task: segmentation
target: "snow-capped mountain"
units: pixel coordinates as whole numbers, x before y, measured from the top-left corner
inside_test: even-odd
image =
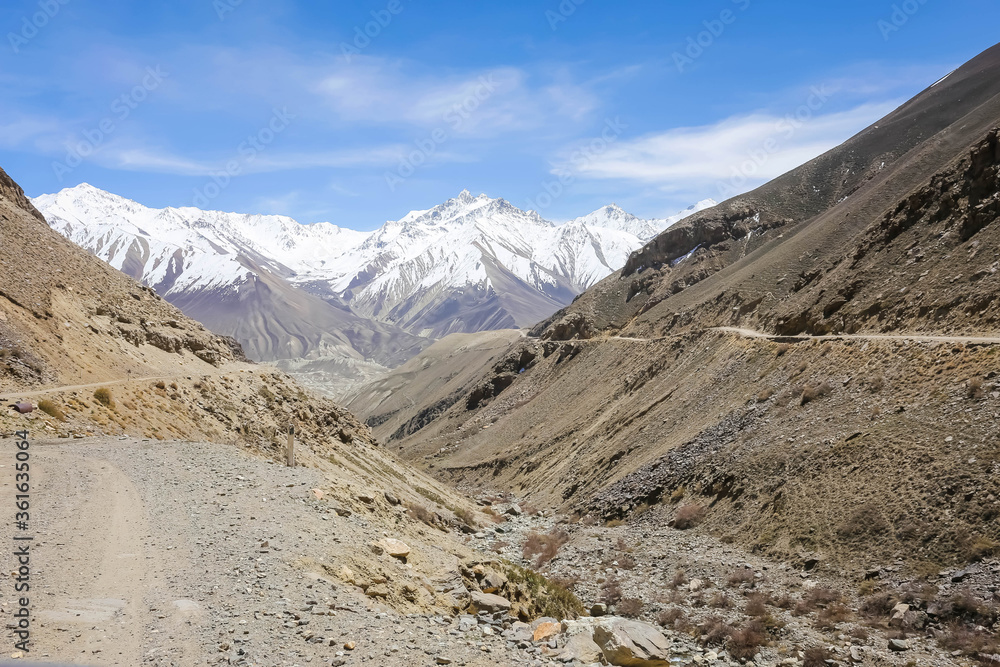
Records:
[[[430,210],[415,211],[372,232],[358,232],[328,223],[303,225],[285,216],[248,215],[186,208],[152,209],[85,184],[41,197],[33,201],[54,229],[145,284],[221,333],[236,335],[252,356],[263,360],[307,357],[330,345],[328,337],[347,329],[355,332],[354,350],[389,366],[431,339],[450,333],[530,325],[569,303],[573,297],[626,263],[629,254],[677,220],[716,203],[704,201],[671,218],[644,221],[613,205],[560,225],[501,200],[466,192]],[[368,321],[378,332],[374,339],[398,342],[383,348],[361,333]]]

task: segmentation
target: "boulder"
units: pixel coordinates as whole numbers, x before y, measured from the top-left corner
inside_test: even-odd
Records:
[[[378,543],[386,553],[393,557],[405,562],[411,551],[410,547],[405,543],[399,540],[391,538],[384,538]]]
[[[607,615],[607,605],[603,603],[596,603],[591,607],[590,612],[591,617],[599,617]]]
[[[562,630],[561,624],[557,622],[544,622],[535,627],[532,637],[532,641],[542,641],[560,634]]]
[[[594,630],[593,640],[600,647],[605,658],[609,664],[624,667],[669,667],[671,642],[652,625],[637,621],[621,619],[614,619],[597,625]]]
[[[560,662],[588,665],[601,662],[602,653],[601,648],[597,645],[589,634],[581,633],[570,638],[558,658]]]
[[[496,593],[501,590],[508,583],[506,577],[499,573],[491,569],[484,576],[481,582],[481,587],[484,593]]]
[[[471,592],[471,596],[470,610],[474,613],[481,611],[485,611],[490,613],[505,612],[509,612],[511,608],[511,602],[504,598],[497,595],[478,592]]]
[[[908,642],[904,640],[896,639],[890,639],[888,643],[888,647],[891,651],[898,652],[903,652],[909,650],[910,647]]]

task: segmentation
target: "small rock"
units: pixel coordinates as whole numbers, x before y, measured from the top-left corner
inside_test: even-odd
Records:
[[[907,651],[910,647],[908,642],[904,640],[896,639],[890,639],[888,643],[888,647],[891,651],[900,652]]]
[[[504,512],[505,514],[517,517],[523,514],[522,510],[518,504],[513,504]]]
[[[543,622],[536,627],[533,633],[532,640],[537,642],[553,637],[561,633],[562,629],[560,623],[556,622]]]
[[[590,612],[591,617],[599,617],[607,615],[607,605],[603,603],[596,603],[591,607]]]
[[[452,663],[452,660],[446,657],[442,656],[437,656],[435,659],[436,664],[443,665],[448,665]]]
[[[857,663],[863,663],[865,656],[865,651],[863,647],[855,646],[851,646],[849,651],[852,662]]]
[[[705,582],[701,579],[695,578],[690,580],[688,587],[690,592],[696,592],[702,590],[705,586]]]
[[[509,612],[511,608],[511,602],[500,596],[493,594],[482,593],[477,591],[471,593],[471,601],[470,610],[474,613],[481,611],[485,611],[490,613],[503,612]]]
[[[384,491],[384,496],[387,502],[391,505],[395,506],[399,505],[401,501],[398,498],[388,491]]]
[[[410,547],[405,543],[399,540],[391,538],[384,538],[378,544],[391,556],[405,562],[411,551]]]
[[[356,646],[355,642],[351,641],[350,642],[346,642],[342,647],[346,650],[354,650]]]
[[[317,500],[322,500],[325,494],[322,490],[317,488],[314,488],[310,490]]]

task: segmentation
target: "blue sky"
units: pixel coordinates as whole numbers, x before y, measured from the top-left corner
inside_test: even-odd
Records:
[[[303,222],[325,221],[365,230],[453,197],[464,188],[501,197],[557,221],[579,216],[613,201],[642,217],[662,217],[706,197],[721,199],[768,180],[844,140],[995,42],[997,7],[988,0],[793,3],[758,0],[665,1],[549,0],[492,2],[396,0],[342,2],[273,0],[184,0],[137,2],[102,0],[7,0],[0,12],[0,164],[33,196],[86,182],[155,207],[192,205],[229,211],[288,214]]]

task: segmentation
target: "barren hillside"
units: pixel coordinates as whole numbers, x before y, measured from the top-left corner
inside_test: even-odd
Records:
[[[606,519],[624,517],[662,502],[670,513],[685,505],[705,508],[708,531],[780,558],[814,557],[843,565],[901,560],[923,571],[982,558],[998,548],[1000,457],[997,300],[1000,296],[997,128],[1000,124],[1000,47],[994,47],[850,141],[770,184],[690,218],[655,239],[625,266],[500,354],[481,354],[481,371],[447,393],[459,396],[429,424],[418,418],[447,397],[432,390],[410,407],[355,404],[358,412],[407,457],[458,483],[492,486],[528,495],[537,503]],[[455,361],[433,355],[433,348],[420,357],[425,373],[449,377]],[[416,432],[397,431],[401,422],[422,425]],[[762,333],[754,338],[719,326]]]

